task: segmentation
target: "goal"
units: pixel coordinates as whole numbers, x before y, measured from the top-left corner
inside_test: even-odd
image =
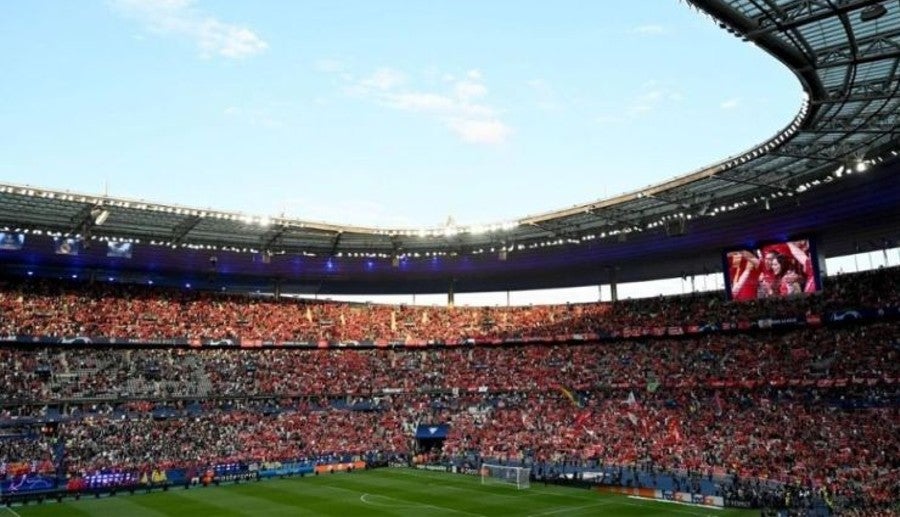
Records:
[[[504,466],[484,463],[481,468],[481,476],[482,484],[500,484],[513,485],[520,489],[526,489],[530,487],[530,477],[531,469],[528,467],[520,467]]]

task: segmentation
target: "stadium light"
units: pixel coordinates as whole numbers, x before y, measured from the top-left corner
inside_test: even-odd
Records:
[[[93,219],[94,225],[99,226],[103,225],[107,220],[110,214],[109,210],[98,207],[94,207],[90,213]]]

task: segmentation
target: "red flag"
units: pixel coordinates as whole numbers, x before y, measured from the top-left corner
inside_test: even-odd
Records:
[[[587,421],[590,418],[591,414],[590,410],[585,410],[576,415],[573,428],[580,429]]]
[[[679,422],[674,416],[669,422],[669,436],[672,441],[676,443],[680,443],[682,439],[682,436]]]

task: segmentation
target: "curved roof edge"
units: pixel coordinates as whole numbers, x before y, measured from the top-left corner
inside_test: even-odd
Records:
[[[793,203],[815,204],[818,193],[845,183],[859,171],[896,158],[900,143],[900,3],[871,0],[849,0],[842,2],[808,2],[797,0],[688,0],[688,5],[709,16],[723,30],[764,50],[795,73],[808,97],[793,120],[771,138],[749,150],[683,176],[610,198],[493,225],[410,229],[393,229],[353,226],[264,217],[94,195],[69,193],[26,186],[0,184],[0,228],[58,236],[69,235],[95,240],[129,240],[157,248],[210,253],[224,251],[304,258],[340,258],[391,263],[402,274],[401,262],[448,257],[477,260],[484,272],[498,272],[520,254],[536,268],[565,270],[569,262],[537,263],[536,256],[594,257],[594,261],[614,262],[615,257],[599,257],[597,250],[626,248],[625,241],[638,241],[638,235],[683,235],[687,226],[712,232],[727,216],[739,220],[773,207],[791,218]],[[744,233],[755,236],[758,229],[746,227]],[[723,236],[720,245],[734,245]]]

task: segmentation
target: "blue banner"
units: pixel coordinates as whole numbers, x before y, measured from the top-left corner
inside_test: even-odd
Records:
[[[8,480],[0,482],[0,494],[18,494],[51,490],[55,489],[58,487],[56,478],[32,474],[18,476]]]
[[[434,425],[419,425],[416,431],[415,438],[418,439],[446,439],[449,431],[449,424],[436,424]]]
[[[259,477],[263,479],[268,478],[281,476],[313,474],[314,470],[314,466],[310,463],[306,462],[288,462],[286,463],[274,463],[266,464],[258,471]]]

